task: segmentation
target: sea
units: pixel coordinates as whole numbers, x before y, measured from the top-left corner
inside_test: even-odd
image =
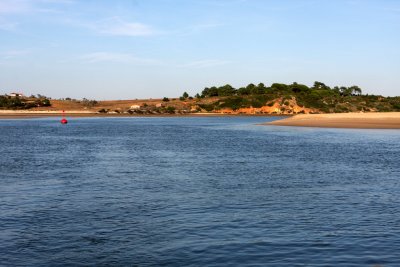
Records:
[[[0,266],[400,266],[400,130],[342,129],[270,126],[262,125],[279,117],[238,117],[162,117],[70,118],[67,125],[61,125],[58,118],[0,120]]]

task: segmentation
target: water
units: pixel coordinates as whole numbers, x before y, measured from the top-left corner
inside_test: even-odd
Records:
[[[256,125],[277,118],[249,117],[197,118],[91,118],[71,119],[69,125],[61,125],[57,119],[0,120],[0,266],[284,266],[400,266],[400,169],[399,165],[400,130],[363,130],[296,128]]]

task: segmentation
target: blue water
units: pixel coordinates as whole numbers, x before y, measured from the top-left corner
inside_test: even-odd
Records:
[[[301,266],[400,266],[400,131],[300,128],[256,125],[277,118],[249,117],[205,117],[201,118],[92,118],[70,119],[69,125],[61,125],[57,119],[0,120],[0,265],[7,266]]]

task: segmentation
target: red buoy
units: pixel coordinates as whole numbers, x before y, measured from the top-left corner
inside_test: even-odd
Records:
[[[62,113],[63,111],[63,117],[60,122],[62,123],[60,124],[67,124],[68,122],[66,118],[65,117],[65,113],[63,109]]]

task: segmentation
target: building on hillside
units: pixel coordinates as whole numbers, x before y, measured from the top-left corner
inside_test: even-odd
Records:
[[[13,93],[8,94],[8,96],[13,97],[23,97],[25,96],[21,93],[17,93],[13,92]]]
[[[138,110],[142,107],[139,105],[135,105],[137,104],[130,106],[130,109],[133,110]]]

